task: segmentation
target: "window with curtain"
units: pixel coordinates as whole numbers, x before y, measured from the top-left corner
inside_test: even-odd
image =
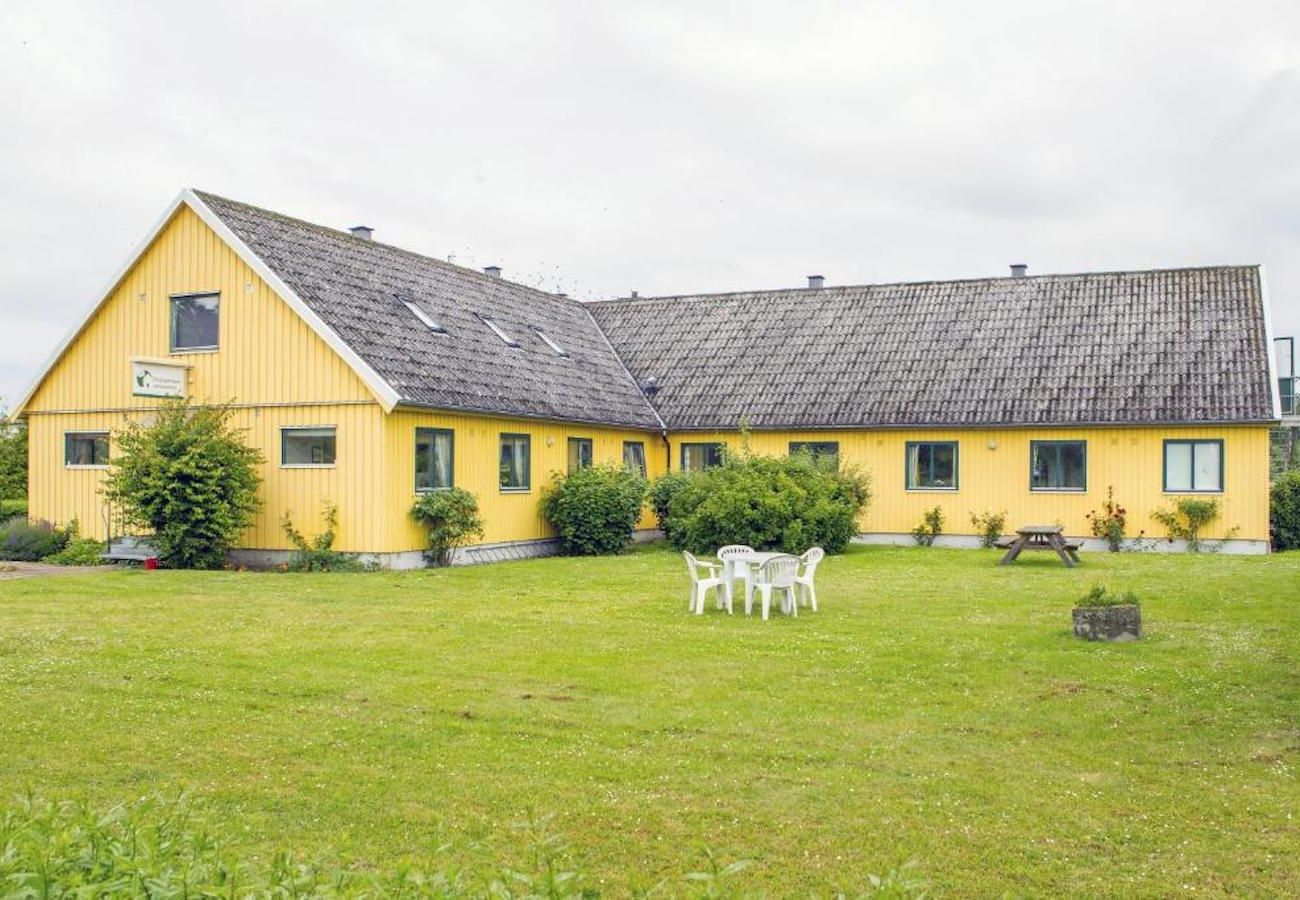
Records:
[[[309,428],[282,428],[282,467],[331,466],[335,464],[336,454],[336,431],[334,427],[313,427]]]
[[[109,462],[109,436],[107,432],[65,433],[65,466],[92,466],[96,467],[107,466]]]
[[[579,469],[591,467],[593,462],[593,443],[591,438],[568,438],[567,453],[568,471],[571,473]]]
[[[445,429],[417,428],[415,440],[415,487],[417,491],[427,491],[451,488],[453,484],[454,435],[452,431]]]
[[[505,490],[529,491],[531,482],[530,469],[530,435],[503,433],[500,436],[500,489]]]
[[[214,294],[174,296],[170,298],[170,342],[172,352],[217,349],[219,341],[219,294]]]
[[[1086,491],[1086,441],[1031,441],[1030,454],[1030,490],[1075,491]]]
[[[820,441],[798,441],[789,443],[789,454],[808,453],[817,465],[832,471],[838,471],[839,447],[838,442]]]
[[[690,472],[700,471],[721,464],[723,456],[725,445],[721,443],[682,443],[681,448],[681,471]]]
[[[908,490],[957,490],[957,460],[958,442],[908,442],[906,446],[906,485]]]
[[[638,441],[624,441],[623,446],[623,463],[624,467],[639,474],[643,478],[647,477],[646,459],[644,442]]]
[[[1164,491],[1169,492],[1223,492],[1223,440],[1165,440],[1164,445]]]

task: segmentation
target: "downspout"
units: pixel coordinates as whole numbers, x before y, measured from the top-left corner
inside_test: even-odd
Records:
[[[665,426],[661,432],[661,438],[663,441],[665,449],[665,456],[666,466],[665,473],[671,472],[672,468],[672,457],[671,446],[669,438],[669,433]]]

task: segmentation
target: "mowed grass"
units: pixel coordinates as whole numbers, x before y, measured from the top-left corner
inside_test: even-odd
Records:
[[[527,852],[514,824],[535,810],[572,841],[572,862],[610,896],[661,881],[676,894],[707,844],[724,860],[752,858],[735,887],[777,895],[865,885],[866,875],[912,859],[936,895],[1290,895],[1300,887],[1300,554],[1258,557],[1087,554],[1075,571],[1039,554],[1002,568],[993,552],[855,547],[819,572],[822,611],[795,619],[686,614],[686,572],[677,554],[651,547],[620,558],[552,559],[463,569],[365,575],[121,572],[0,582],[0,792],[110,802],[182,786],[208,801],[259,856],[281,847],[373,865],[426,860],[436,842],[453,841],[450,860],[510,859]],[[1095,581],[1141,594],[1147,639],[1127,646],[1083,643],[1070,636],[1071,602]]]

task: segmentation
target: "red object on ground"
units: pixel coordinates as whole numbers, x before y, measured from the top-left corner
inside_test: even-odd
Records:
[[[157,570],[159,565],[157,557],[149,557],[144,560],[144,568],[147,570]]]

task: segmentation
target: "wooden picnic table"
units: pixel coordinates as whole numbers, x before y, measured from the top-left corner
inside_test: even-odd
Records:
[[[1007,551],[1000,561],[1000,565],[1010,564],[1025,550],[1051,550],[1056,552],[1066,567],[1073,567],[1080,562],[1077,552],[1080,544],[1067,542],[1063,536],[1061,527],[1054,525],[1029,525],[1016,529],[1017,537],[1009,542],[999,543],[998,547],[1006,547]]]

